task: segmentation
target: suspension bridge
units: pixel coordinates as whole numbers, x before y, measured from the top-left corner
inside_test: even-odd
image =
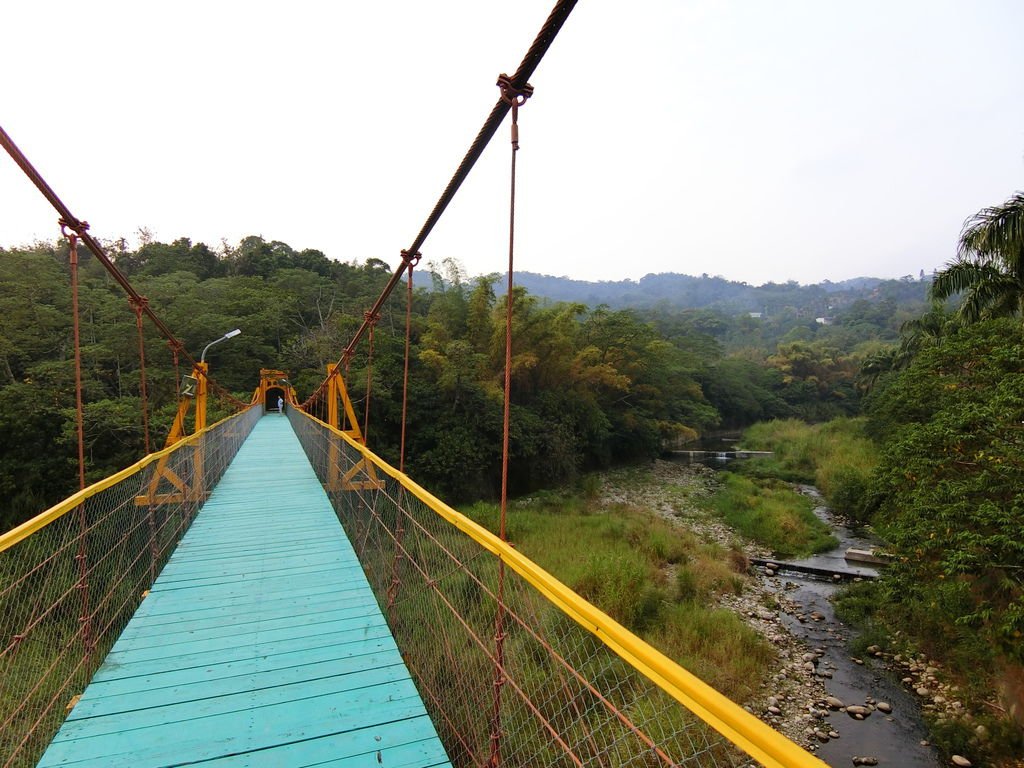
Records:
[[[825,766],[820,761],[645,643],[517,551],[506,535],[515,173],[518,112],[533,91],[527,82],[576,2],[559,1],[514,76],[499,78],[500,98],[400,265],[319,387],[301,402],[285,371],[262,369],[250,401],[241,402],[216,385],[203,358],[194,361],[182,344],[0,127],[0,143],[55,209],[69,244],[75,344],[80,491],[0,537],[0,766],[17,766],[491,766]],[[405,276],[408,302],[421,246],[509,111],[512,116],[512,194],[508,276],[501,529],[494,535],[433,496],[405,473],[405,395],[400,466],[391,466],[370,450],[345,385],[345,370],[365,338],[369,368],[375,327],[384,303]],[[78,244],[86,246],[126,292],[137,320],[146,457],[96,484],[85,484],[76,269]],[[162,450],[150,451],[143,324],[148,319],[192,370],[179,379],[178,414]],[[211,393],[233,402],[236,414],[208,426],[207,403]],[[408,387],[408,324],[405,378]]]

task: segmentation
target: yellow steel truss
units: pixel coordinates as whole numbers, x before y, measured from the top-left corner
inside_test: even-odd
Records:
[[[359,445],[365,445],[365,440],[360,429],[344,380],[337,365],[332,364],[327,366],[328,386],[328,424]],[[381,488],[382,484],[376,473],[373,462],[363,458],[348,470],[342,474],[339,449],[337,445],[332,445],[329,466],[328,491],[373,490]],[[339,401],[343,406],[344,424],[339,423]],[[354,479],[361,474],[363,479]]]

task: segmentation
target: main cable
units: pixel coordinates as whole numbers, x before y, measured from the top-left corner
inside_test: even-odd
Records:
[[[74,232],[125,292],[133,306],[138,305],[172,347],[178,350],[194,365],[197,361],[188,353],[183,344],[153,310],[149,307],[147,299],[140,294],[106,254],[102,246],[89,232],[89,223],[76,217],[53,190],[16,144],[7,132],[0,125],[0,143],[10,156],[59,214],[59,222],[62,228]],[[211,380],[214,389],[227,395],[235,405],[242,406],[246,405]]]
[[[408,255],[419,253],[424,243],[510,110],[512,105],[500,96],[475,139],[411,245],[403,251],[403,260],[393,274],[370,310],[366,313],[369,318],[380,314],[383,305],[398,284],[409,265]],[[521,91],[528,86],[528,82],[576,4],[578,0],[558,0],[513,76],[506,79],[513,90]],[[353,356],[360,341],[369,328],[369,320],[364,320],[344,350],[338,363],[339,367]],[[320,394],[327,385],[326,378],[301,406],[304,407]]]

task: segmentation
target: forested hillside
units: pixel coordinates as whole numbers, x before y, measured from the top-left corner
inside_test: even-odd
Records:
[[[819,419],[856,412],[861,392],[857,377],[862,359],[897,337],[901,322],[920,309],[882,292],[849,303],[822,325],[806,304],[785,305],[763,318],[718,309],[658,308],[625,309],[541,300],[520,286],[516,300],[513,372],[513,491],[574,480],[580,471],[657,454],[665,447],[715,429],[739,427],[764,418],[791,416]],[[302,394],[309,393],[336,359],[392,270],[377,259],[361,264],[331,261],[317,250],[297,251],[281,242],[248,236],[235,247],[210,248],[183,238],[170,243],[148,242],[134,252],[118,242],[108,246],[115,261],[194,355],[230,328],[241,327],[242,335],[210,351],[211,376],[245,401],[262,366],[285,369]],[[468,279],[453,263],[419,270],[412,315],[413,366],[410,399],[409,470],[426,485],[453,500],[491,496],[497,487],[500,451],[504,300],[496,275]],[[0,250],[0,521],[7,528],[74,490],[73,370],[67,245],[59,244]],[[118,287],[86,253],[83,257],[81,298],[88,476],[92,481],[136,460],[143,452],[134,316]],[[396,296],[387,306],[376,336],[369,443],[386,457],[396,459],[404,331],[404,303]],[[175,407],[175,373],[167,346],[147,328],[147,377],[155,436],[165,436]],[[366,391],[365,353],[354,359],[347,383],[358,401]]]
[[[614,307],[657,307],[663,309],[716,309],[730,314],[752,312],[768,317],[796,311],[804,317],[831,317],[859,300],[886,301],[902,304],[925,301],[931,280],[922,273],[916,276],[907,275],[898,280],[863,277],[835,283],[826,280],[819,284],[801,285],[794,281],[783,283],[771,282],[758,286],[706,274],[695,276],[673,273],[649,274],[638,280],[603,281],[597,282],[520,271],[515,281],[537,295],[560,301],[577,301],[593,306],[604,304]]]

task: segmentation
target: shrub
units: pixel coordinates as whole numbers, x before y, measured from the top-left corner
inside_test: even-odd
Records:
[[[699,595],[698,581],[693,571],[687,567],[681,567],[676,574],[676,597],[679,602],[695,601]]]
[[[651,567],[639,557],[626,555],[613,556],[604,555],[590,557],[586,564],[583,575],[572,585],[575,591],[630,629],[639,630],[653,622],[657,617],[665,597],[663,591],[655,586]]]
[[[726,522],[749,538],[770,548],[778,557],[802,556],[834,547],[837,541],[829,532],[829,527],[814,515],[811,501],[778,481],[758,481],[733,473],[723,473],[723,485],[711,504]]]

